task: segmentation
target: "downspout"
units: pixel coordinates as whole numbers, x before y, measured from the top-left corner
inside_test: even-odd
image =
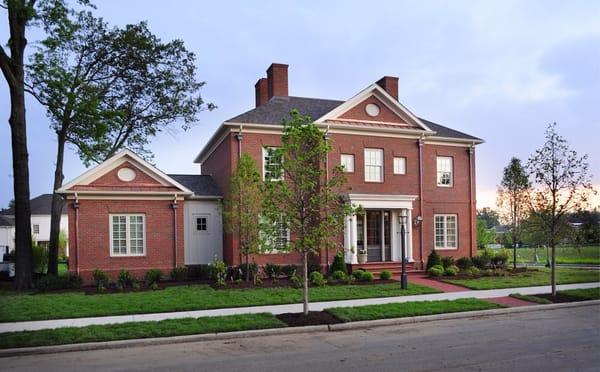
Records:
[[[174,237],[174,267],[175,269],[178,265],[178,239],[177,218],[177,210],[179,206],[177,202],[177,194],[174,194],[174,199],[171,205],[173,212]]]
[[[424,212],[423,191],[423,168],[422,151],[424,143],[422,135],[418,142],[418,147],[419,169],[419,212],[421,217],[421,221],[419,223],[419,230],[420,240],[419,245],[420,257],[421,269],[425,268],[424,267],[423,248],[424,242],[423,219]]]
[[[73,207],[75,211],[75,252],[76,268],[76,272],[78,276],[80,274],[79,253],[79,202],[77,193],[75,193],[75,202],[73,203]]]
[[[326,244],[325,250],[326,262],[326,273],[329,273],[330,262],[329,255],[329,248]],[[328,151],[326,154],[325,165],[326,170],[325,179],[326,184],[327,184],[329,176],[329,164],[328,157],[329,159],[329,155]],[[329,125],[328,125],[324,135],[324,139],[326,143],[327,144],[330,137],[329,132]],[[327,219],[328,215],[328,211],[326,206],[325,211],[325,218]],[[327,207],[328,200],[326,200],[326,205]]]
[[[474,213],[473,194],[473,173],[474,169],[473,162],[474,148],[475,144],[473,143],[469,148],[469,203],[470,211],[469,209],[470,232],[470,254],[472,258],[474,255],[473,248],[476,244],[473,238],[474,232],[473,217]]]
[[[236,134],[236,138],[238,142],[238,166],[241,161],[242,151],[243,129],[243,125],[240,125],[238,133]],[[240,248],[241,246],[241,219],[238,219],[238,255],[239,263],[242,264],[242,252]],[[240,201],[239,206],[238,215],[241,215],[241,210],[242,200],[240,195]],[[233,251],[231,259],[233,261]]]

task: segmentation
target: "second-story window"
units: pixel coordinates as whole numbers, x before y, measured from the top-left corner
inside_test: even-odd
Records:
[[[397,175],[402,175],[406,174],[406,158],[404,157],[394,157],[393,162],[393,173]]]
[[[282,160],[280,155],[275,147],[263,147],[263,180],[278,181],[283,180]]]
[[[453,161],[452,157],[437,156],[437,185],[444,187],[451,187],[453,183]]]
[[[365,179],[366,182],[383,182],[383,149],[372,149],[366,148],[364,151],[364,157]]]
[[[340,161],[341,165],[343,168],[344,172],[346,172],[350,173],[354,172],[354,155],[352,154],[341,154]]]

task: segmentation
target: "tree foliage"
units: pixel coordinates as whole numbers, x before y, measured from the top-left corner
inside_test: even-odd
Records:
[[[477,242],[478,248],[483,249],[489,244],[494,243],[496,238],[495,233],[491,230],[487,228],[485,219],[478,218],[476,228],[477,226]]]
[[[529,159],[526,167],[533,185],[530,195],[529,204],[532,214],[539,225],[539,229],[546,237],[551,250],[551,274],[552,294],[556,293],[555,247],[566,232],[567,213],[578,210],[587,205],[590,195],[595,192],[592,188],[587,155],[579,156],[576,151],[571,149],[567,141],[556,132],[556,124],[550,124],[546,131],[546,140],[543,146],[534,153]]]
[[[500,218],[498,213],[494,210],[488,207],[485,207],[477,211],[477,218],[480,219],[484,220],[487,228],[491,228],[500,224],[499,218]]]
[[[241,252],[245,259],[246,271],[245,269],[246,281],[249,281],[250,267],[249,256],[253,254],[257,254],[262,252],[264,248],[263,241],[264,236],[261,232],[261,224],[259,218],[263,213],[264,196],[265,192],[262,178],[252,157],[245,153],[241,157],[236,170],[230,178],[229,195],[224,204],[224,218],[226,231],[232,233],[238,237]]]
[[[324,138],[324,134],[312,121],[310,117],[301,115],[297,110],[291,110],[289,120],[283,120],[282,146],[276,150],[274,155],[281,160],[281,167],[273,167],[272,180],[267,180],[267,198],[266,215],[273,224],[282,219],[291,231],[290,249],[300,254],[303,261],[303,293],[304,313],[308,315],[308,255],[317,253],[322,249],[327,249],[338,244],[334,239],[343,228],[344,218],[353,212],[353,207],[340,196],[346,181],[340,166],[336,167],[327,179],[325,166],[327,154],[331,151],[331,144]]]

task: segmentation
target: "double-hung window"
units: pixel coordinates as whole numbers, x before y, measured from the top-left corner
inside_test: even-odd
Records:
[[[352,154],[341,154],[340,159],[341,166],[343,167],[343,171],[349,173],[353,173],[354,171],[354,155]]]
[[[457,215],[453,214],[446,215],[434,215],[435,231],[435,249],[443,250],[444,249],[457,249]]]
[[[437,159],[437,186],[446,187],[451,187],[453,183],[453,161],[452,157],[438,156]]]
[[[283,176],[282,161],[281,155],[277,152],[277,148],[271,147],[263,147],[263,179],[267,181],[279,181],[283,180]]]
[[[134,256],[145,255],[145,216],[142,214],[110,214],[110,229],[111,241],[110,252],[111,256]]]
[[[288,245],[290,240],[290,231],[285,220],[285,215],[282,213],[276,221],[275,220],[271,226],[271,222],[268,222],[264,216],[260,216],[259,219],[260,223],[267,228],[261,231],[260,234],[269,249],[266,253],[276,253],[287,252]]]
[[[406,158],[404,157],[394,157],[393,162],[393,173],[396,175],[402,175],[406,174]]]
[[[365,182],[383,182],[383,149],[373,149],[365,148],[364,151],[364,160]]]

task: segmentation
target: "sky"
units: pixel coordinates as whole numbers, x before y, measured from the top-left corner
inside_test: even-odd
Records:
[[[495,206],[495,193],[505,166],[513,155],[525,160],[544,143],[544,130],[549,123],[556,122],[558,131],[579,154],[588,154],[594,185],[600,185],[600,2],[588,1],[283,1],[229,1],[95,0],[97,14],[116,27],[147,20],[150,29],[164,41],[180,39],[197,55],[198,78],[206,83],[201,95],[219,107],[213,111],[200,113],[196,126],[185,132],[174,123],[171,130],[161,133],[150,142],[155,164],[166,173],[199,173],[199,166],[192,161],[220,124],[225,120],[254,107],[254,85],[272,62],[289,64],[289,95],[346,100],[385,75],[399,76],[400,102],[418,116],[482,138],[487,141],[476,149],[478,207]],[[57,142],[43,108],[33,98],[27,97],[27,115],[31,196],[51,192]],[[10,100],[6,82],[0,78],[0,207],[5,207],[12,197],[12,170],[9,126]],[[73,148],[67,148],[64,169],[66,183],[86,170]],[[0,9],[0,40],[4,46],[8,35],[6,11]],[[33,28],[28,35],[31,52],[40,33]]]

